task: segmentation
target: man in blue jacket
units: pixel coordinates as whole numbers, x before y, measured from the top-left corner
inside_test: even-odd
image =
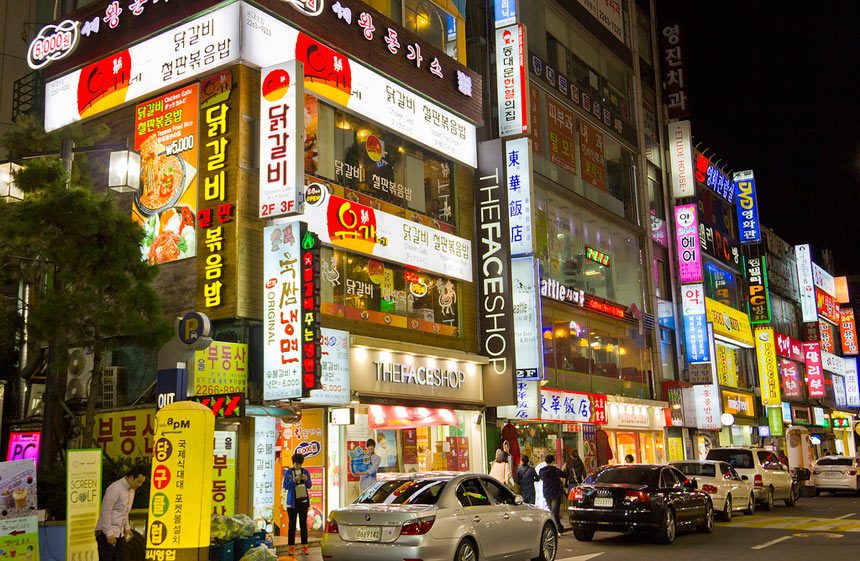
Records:
[[[288,536],[289,556],[295,555],[295,542],[296,520],[298,518],[300,529],[302,549],[302,555],[308,555],[308,525],[307,516],[310,504],[308,490],[312,485],[310,473],[303,466],[304,457],[300,452],[292,455],[292,468],[284,468],[283,473],[283,482],[282,489],[283,504],[287,511],[289,523]]]

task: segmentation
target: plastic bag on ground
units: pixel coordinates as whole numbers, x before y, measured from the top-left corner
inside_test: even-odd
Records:
[[[242,557],[240,561],[277,561],[277,556],[273,553],[264,545],[249,549]]]

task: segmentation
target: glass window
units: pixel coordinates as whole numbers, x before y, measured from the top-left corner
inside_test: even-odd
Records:
[[[457,27],[456,18],[428,0],[407,0],[403,1],[404,11],[403,26],[413,32],[423,40],[441,49],[453,58],[457,58]]]
[[[481,479],[489,495],[495,503],[500,504],[515,505],[515,496],[509,489],[497,481],[486,479]]]
[[[722,448],[708,450],[706,459],[723,461],[737,469],[755,469],[754,459],[751,451],[745,450]]]
[[[652,41],[650,21],[641,11],[637,10],[637,28],[638,54],[644,61],[653,66],[652,45]]]
[[[678,361],[676,357],[675,331],[665,328],[659,328],[659,334],[660,356],[661,360],[662,374],[663,379],[670,380],[678,380],[677,374]]]
[[[436,504],[441,493],[447,484],[447,480],[437,480],[397,479],[395,480],[378,482],[369,488],[356,499],[355,503],[366,504]]]
[[[848,457],[836,457],[832,458],[828,457],[829,458],[823,458],[817,461],[816,464],[818,466],[852,466],[853,462],[853,459]]]
[[[798,339],[800,338],[800,331],[796,305],[794,302],[785,299],[770,292],[770,299],[773,325],[776,331]],[[768,266],[772,262],[768,260]]]
[[[782,469],[782,465],[777,456],[770,452],[764,451],[758,451],[757,453],[758,457],[763,469],[770,470],[774,471]]]
[[[472,478],[464,481],[460,484],[457,490],[456,496],[461,505],[465,507],[480,506],[490,506],[491,502],[485,491],[481,485],[478,479]]]
[[[745,309],[745,302],[741,300],[740,282],[739,273],[732,272],[706,260],[703,269],[705,284],[705,293],[707,297],[730,307],[737,309]]]
[[[652,485],[657,482],[659,471],[652,467],[606,467],[587,477],[585,484],[631,484]]]
[[[680,481],[675,475],[674,470],[667,468],[661,471],[660,482],[660,488],[664,488],[664,489],[676,487],[676,486],[680,485]]]
[[[692,462],[685,463],[674,463],[673,465],[684,474],[687,476],[693,476],[716,477],[716,469],[714,464],[707,464]]]

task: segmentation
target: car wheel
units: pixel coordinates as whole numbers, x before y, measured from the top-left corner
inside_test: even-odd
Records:
[[[733,515],[733,507],[731,495],[727,495],[724,510],[722,514],[722,519],[727,522],[731,522]]]
[[[764,503],[764,511],[773,511],[774,507],[774,501],[773,488],[769,487],[767,491],[766,499]]]
[[[745,515],[753,515],[755,511],[755,499],[753,494],[752,493],[749,497],[747,509],[743,511]]]
[[[674,541],[676,533],[676,522],[674,510],[667,508],[663,516],[661,527],[655,537],[657,542],[663,544],[672,544]]]
[[[466,539],[459,544],[454,557],[454,561],[477,561],[479,560],[477,549],[474,542],[468,539]]]
[[[790,489],[789,494],[789,498],[784,501],[785,505],[788,507],[793,507],[796,505],[797,497],[796,497],[794,488],[793,485]]]
[[[821,494],[821,490],[817,489],[816,488],[814,492],[816,497],[819,497]]]
[[[594,530],[589,530],[578,528],[573,528],[573,534],[576,540],[582,542],[588,542],[592,541],[594,534]]]
[[[715,514],[712,502],[709,500],[707,500],[705,506],[705,518],[703,523],[698,529],[699,532],[709,534],[713,532],[715,524]]]
[[[555,560],[558,548],[558,536],[556,531],[552,524],[546,524],[542,529],[541,536],[539,556],[531,561],[553,561]]]

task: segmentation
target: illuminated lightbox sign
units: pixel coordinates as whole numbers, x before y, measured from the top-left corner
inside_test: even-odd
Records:
[[[701,283],[682,286],[682,316],[684,327],[685,354],[687,363],[707,363],[711,361],[708,343],[708,335],[704,289]]]
[[[517,20],[517,0],[494,0],[494,17],[495,27],[497,28],[515,24]]]
[[[330,194],[324,185],[313,183],[307,187],[305,195],[306,203],[303,217],[322,242],[336,247],[370,256],[401,263],[444,276],[472,282],[471,242],[467,240],[379,210]]]
[[[749,243],[757,243],[761,241],[761,236],[754,173],[750,170],[733,173],[734,188],[736,199],[736,207],[740,242],[744,244]]]
[[[840,335],[842,346],[843,355],[849,356],[854,356],[858,355],[858,342],[856,322],[853,308],[849,307],[840,307]]]
[[[734,204],[734,187],[731,179],[727,176],[716,166],[711,164],[708,158],[702,154],[697,154],[696,163],[696,168],[694,174],[697,181],[704,183],[715,193],[729,203]]]
[[[304,185],[304,80],[303,63],[293,60],[284,63],[261,69],[260,116],[259,134],[260,150],[259,197],[260,217],[273,218],[302,212],[303,208],[300,192]]]
[[[473,168],[477,168],[476,126],[438,105],[386,78],[285,23],[250,5],[243,5],[244,18],[242,58],[263,68],[277,64],[290,56],[304,63],[305,90],[392,130],[425,146]]]
[[[45,86],[45,131],[51,131],[73,122],[102,113],[176,83],[182,82],[239,59],[241,45],[240,32],[240,3],[234,3],[188,22],[58,78],[48,81]],[[193,43],[190,37],[197,37]]]
[[[302,397],[310,397],[312,390],[321,388],[321,367],[320,288],[319,284],[320,268],[320,245],[318,236],[314,233],[309,231],[303,231],[300,243],[301,249],[301,310],[300,314],[301,328],[301,357]]]
[[[694,167],[692,157],[690,121],[683,121],[671,122],[667,124],[670,149],[670,158],[673,188],[673,197],[678,198],[689,197],[695,195]]]
[[[777,406],[781,404],[779,371],[776,352],[774,329],[760,327],[755,330],[756,348],[756,353],[758,364],[761,393],[761,401],[763,406]]]
[[[745,264],[748,292],[747,306],[751,325],[771,322],[771,310],[768,288],[766,256],[749,256],[745,258]]]
[[[539,411],[540,419],[546,421],[587,423],[596,424],[607,424],[606,396],[598,394],[587,394],[551,389],[540,389],[540,400]]]
[[[806,377],[809,397],[816,398],[823,398],[826,394],[820,347],[820,343],[803,343],[804,354],[806,370]]]
[[[835,279],[832,275],[816,264],[812,262],[813,280],[814,286],[825,292],[829,295],[835,297],[837,293]]]
[[[818,321],[818,311],[816,307],[816,299],[810,248],[808,244],[795,246],[795,253],[802,314],[802,321],[805,323]]]
[[[848,407],[856,408],[860,407],[860,385],[858,385],[858,359],[855,357],[845,357],[843,367],[846,396],[846,403]]]
[[[536,287],[536,280],[537,274],[535,257],[526,256],[512,259],[511,264],[512,294],[515,340],[515,375],[517,380],[539,380],[541,376],[541,315]]]
[[[702,283],[702,262],[699,235],[699,225],[697,208],[695,204],[681,205],[675,207],[676,237],[680,283]]]
[[[56,25],[50,24],[44,26],[30,44],[27,55],[28,66],[34,70],[40,69],[52,62],[66,57],[74,51],[80,38],[80,21],[65,20]]]
[[[528,136],[505,142],[506,181],[509,212],[510,242],[510,249],[511,255],[532,254],[534,245],[534,235],[532,221],[532,203],[533,197],[531,155]]]
[[[610,266],[610,256],[607,254],[595,249],[585,245],[585,255],[588,259],[605,266],[608,267]]]
[[[497,29],[495,34],[496,48],[497,82],[499,134],[501,138],[523,134],[528,132],[527,76],[524,51],[526,47],[525,27],[521,24]]]

